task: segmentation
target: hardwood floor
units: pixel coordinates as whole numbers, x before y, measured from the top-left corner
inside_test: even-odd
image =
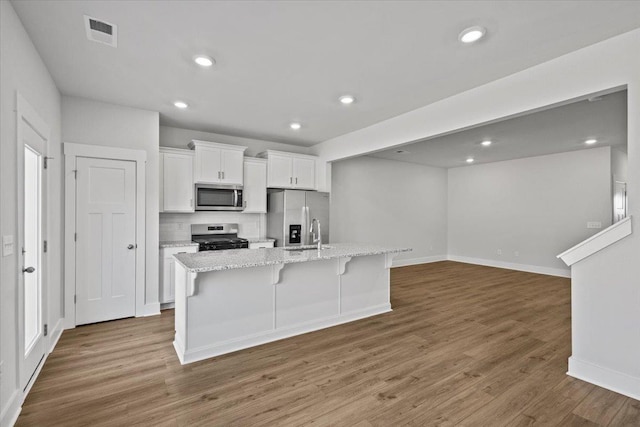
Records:
[[[640,402],[569,377],[565,374],[570,353],[570,288],[569,279],[449,262],[392,269],[392,312],[181,367],[172,346],[173,311],[164,311],[161,316],[130,319],[79,327],[64,333],[25,402],[17,426],[77,426],[128,425],[177,426],[219,425],[224,426],[300,425],[388,426],[407,425],[528,426],[533,425],[640,426]]]

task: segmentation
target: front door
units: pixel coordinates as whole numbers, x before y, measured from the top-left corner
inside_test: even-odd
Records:
[[[76,232],[76,325],[80,325],[133,316],[135,315],[136,262],[136,163],[132,161],[77,157]]]
[[[21,346],[20,352],[22,356],[20,374],[20,384],[23,390],[31,385],[32,379],[45,354],[45,300],[46,284],[44,244],[46,228],[46,176],[44,168],[47,149],[48,127],[41,120],[30,105],[22,98],[18,96],[18,161],[19,223],[18,248],[21,256],[19,285]]]

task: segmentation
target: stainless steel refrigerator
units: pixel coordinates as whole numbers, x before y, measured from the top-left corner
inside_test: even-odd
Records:
[[[329,242],[329,214],[330,208],[329,193],[312,191],[294,190],[270,190],[268,197],[267,230],[267,236],[276,239],[275,246],[288,246],[309,245],[314,244],[310,232],[311,222],[314,218],[320,221],[322,244]]]

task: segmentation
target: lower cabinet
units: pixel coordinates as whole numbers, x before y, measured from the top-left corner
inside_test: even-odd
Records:
[[[249,243],[249,249],[272,248],[274,247],[274,242],[272,241],[268,241],[270,242],[255,242]]]
[[[186,247],[176,247],[160,248],[160,304],[173,303],[175,299],[175,260],[174,255],[180,253],[194,253],[198,252],[197,246],[190,246]]]

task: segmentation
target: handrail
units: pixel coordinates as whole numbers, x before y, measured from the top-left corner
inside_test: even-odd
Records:
[[[596,234],[581,242],[560,254],[556,256],[569,266],[570,266],[583,259],[626,237],[632,233],[631,216],[629,216],[616,223]]]

